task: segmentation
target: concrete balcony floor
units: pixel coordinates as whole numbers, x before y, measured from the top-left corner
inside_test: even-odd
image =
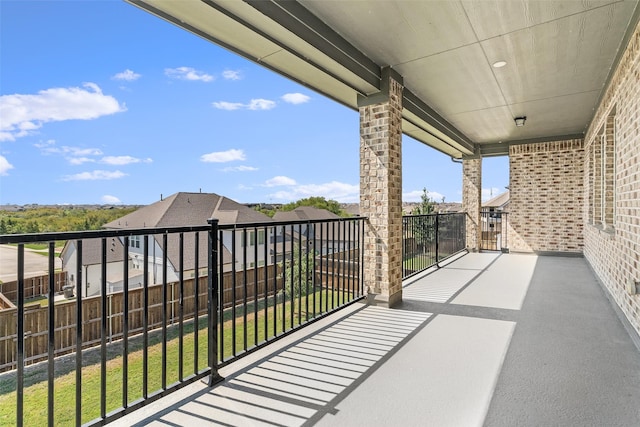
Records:
[[[510,254],[470,253],[429,274],[406,281],[401,307],[391,309],[355,304],[221,370],[226,381],[210,389],[199,381],[116,421],[114,425],[199,426],[205,425],[338,426],[640,426],[640,354],[584,259]]]

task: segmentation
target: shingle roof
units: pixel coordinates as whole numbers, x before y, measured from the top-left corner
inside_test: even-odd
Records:
[[[340,218],[336,214],[325,209],[322,209],[310,206],[302,206],[290,211],[279,211],[274,215],[273,219],[277,221],[311,220],[334,219]]]
[[[482,207],[486,207],[488,208],[493,207],[497,208],[499,207],[503,207],[508,204],[510,199],[510,194],[508,189],[507,191],[487,201],[482,204]]]
[[[240,224],[254,222],[273,222],[271,218],[253,209],[225,197],[212,193],[195,193],[179,192],[152,204],[144,207],[104,225],[103,228],[117,229],[155,227],[187,226],[206,225],[209,218],[217,218],[220,224]]]
[[[84,239],[82,242],[82,265],[94,265],[102,263],[102,246],[101,241],[102,239],[95,238],[93,239]],[[120,239],[116,238],[107,238],[107,263],[116,262],[124,260],[124,248]],[[71,247],[76,248],[76,244],[75,240],[70,240],[65,243],[61,256],[63,256],[69,251]],[[127,258],[131,259],[131,255]]]
[[[141,208],[129,214],[104,225],[103,228],[114,229],[141,228],[206,225],[209,218],[217,218],[220,225],[233,224],[243,224],[257,222],[274,222],[270,217],[223,196],[212,193],[197,193],[179,192],[152,204]],[[184,238],[184,256],[183,260],[185,270],[191,270],[195,265],[195,238],[193,233],[185,233]],[[177,235],[169,235],[168,240],[168,246],[167,255],[172,265],[177,269],[179,268],[179,248]],[[199,241],[199,267],[207,267],[207,236],[201,235]],[[232,258],[228,249],[224,246],[222,257],[224,263],[230,263]]]

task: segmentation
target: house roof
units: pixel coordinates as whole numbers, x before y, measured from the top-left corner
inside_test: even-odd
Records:
[[[268,216],[223,196],[212,193],[197,193],[179,192],[152,204],[141,208],[129,214],[104,225],[104,228],[116,229],[206,225],[211,217],[218,219],[220,225],[268,222],[274,222]],[[192,270],[195,266],[195,237],[193,233],[185,233],[184,238],[184,246],[183,261],[185,270]],[[168,244],[167,257],[177,271],[179,267],[179,236],[171,233],[168,237]],[[206,267],[208,262],[207,249],[208,241],[205,235],[199,238],[198,259],[200,269]],[[223,247],[222,259],[225,264],[230,263],[232,259],[231,253],[227,248]],[[156,235],[156,240],[161,244],[160,237]]]
[[[289,211],[279,211],[275,213],[273,219],[277,221],[285,221],[308,220],[336,219],[340,217],[334,213],[327,210],[309,206],[301,206]]]
[[[243,224],[255,222],[272,222],[273,220],[264,214],[223,196],[212,193],[197,193],[179,192],[152,204],[144,207],[104,225],[103,228],[115,229],[184,226],[206,225],[208,220],[212,218],[218,219],[220,225],[233,224]]]
[[[483,203],[481,207],[490,208],[499,208],[504,207],[508,204],[510,199],[510,194],[508,189],[507,191]]]
[[[97,239],[84,239],[82,243],[82,265],[94,265],[102,263],[102,239]],[[121,240],[118,238],[113,237],[107,239],[107,263],[123,261],[124,259],[124,247]],[[72,248],[76,248],[76,240],[67,240],[60,255],[63,260]],[[127,259],[131,259],[130,255]]]

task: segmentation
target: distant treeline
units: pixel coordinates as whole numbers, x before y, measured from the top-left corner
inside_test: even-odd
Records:
[[[255,205],[253,208],[258,211],[263,213],[270,217],[273,217],[277,211],[291,211],[302,206],[311,206],[320,209],[324,209],[342,217],[347,217],[351,216],[347,212],[343,210],[341,205],[338,201],[315,196],[317,197],[310,197],[286,204],[280,205],[277,207],[273,206],[265,207],[267,206]]]
[[[136,206],[117,207],[111,206],[107,208],[81,208],[70,206],[61,206],[59,207],[39,207],[27,208],[17,211],[0,211],[0,234],[11,234],[57,232],[95,230],[99,229],[105,224],[134,211],[140,207]]]

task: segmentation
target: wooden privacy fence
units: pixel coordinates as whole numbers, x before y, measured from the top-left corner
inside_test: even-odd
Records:
[[[124,292],[107,295],[107,311],[103,314],[101,296],[90,297],[82,300],[82,338],[84,347],[92,347],[102,342],[101,321],[104,315],[107,320],[107,337],[109,341],[121,338],[123,329]],[[25,362],[28,364],[47,359],[48,341],[48,307],[26,306],[24,317],[24,346]],[[76,335],[76,300],[62,300],[54,305],[54,324],[55,356],[75,351]],[[14,369],[16,361],[16,342],[17,308],[0,311],[0,371]],[[128,300],[129,304],[128,317],[130,334],[142,333],[144,304],[143,288],[129,290]],[[163,285],[153,285],[148,287],[148,320],[149,330],[162,326],[162,301]],[[184,281],[184,290],[183,305],[185,318],[193,317],[195,301],[195,280]],[[178,283],[167,284],[167,308],[171,322],[178,318]],[[199,279],[198,291],[200,299],[200,309],[206,312],[207,294],[207,278]]]
[[[25,299],[27,299],[47,294],[49,290],[49,274],[26,278],[24,280]],[[11,281],[0,284],[0,292],[8,299],[15,304],[17,301],[17,293],[18,281]],[[54,274],[54,292],[62,292],[64,286],[67,280],[67,272],[59,272]]]
[[[235,304],[244,303],[246,290],[246,301],[253,302],[256,288],[258,299],[273,295],[282,289],[283,281],[282,268],[278,265],[234,272],[225,272],[222,279],[223,286],[222,295],[223,308],[231,308],[234,304],[233,296],[235,286]],[[123,338],[123,324],[124,292],[118,292],[107,295],[107,311],[103,314],[101,295],[82,299],[82,337],[83,347],[88,348],[100,344],[102,337],[102,317],[107,316],[107,338],[109,342]],[[48,345],[48,307],[34,306],[25,306],[24,323],[24,345],[25,363],[30,364],[47,359]],[[355,283],[358,276],[358,250],[316,258],[315,276],[318,286],[334,288],[340,279],[344,282],[347,277]],[[55,356],[75,352],[76,334],[76,300],[62,300],[54,304],[54,324]],[[0,311],[0,372],[16,368],[16,340],[17,310],[16,306]],[[183,316],[186,321],[194,317],[196,291],[199,299],[199,315],[206,316],[208,297],[208,277],[200,277],[196,288],[195,279],[184,280],[182,301]],[[136,288],[128,291],[128,322],[130,336],[142,333],[144,322],[144,288]],[[163,285],[156,284],[148,286],[148,330],[160,328],[163,323]],[[180,282],[167,283],[167,321],[169,325],[178,321],[180,313]]]

